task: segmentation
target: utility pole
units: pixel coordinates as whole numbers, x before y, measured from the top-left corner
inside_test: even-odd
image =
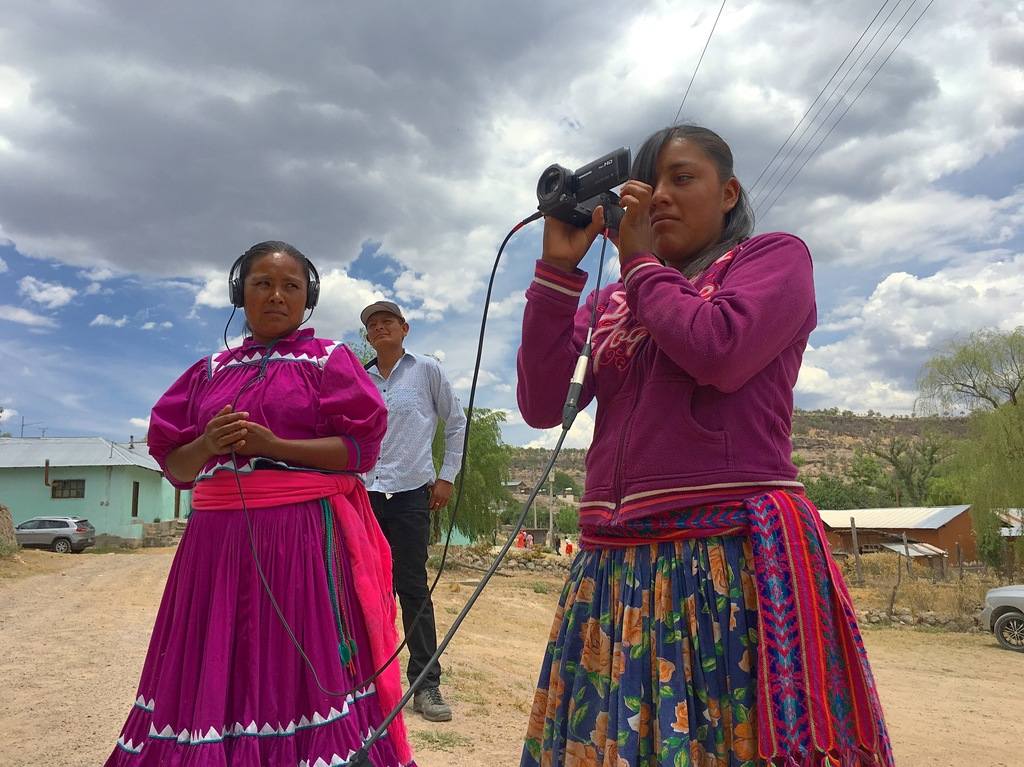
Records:
[[[851,526],[852,545],[855,562],[855,569],[857,585],[863,586],[863,572],[855,517],[851,516],[850,520]]]
[[[549,520],[547,539],[547,547],[554,549],[554,543],[553,517],[554,503],[554,476],[549,477],[550,483],[549,487],[550,491],[550,500],[548,512]]]
[[[24,415],[23,417],[22,415],[21,420],[20,438],[24,438],[24,431],[26,426],[34,426],[42,424],[42,422],[32,422],[26,423]],[[45,429],[44,434],[45,436]]]

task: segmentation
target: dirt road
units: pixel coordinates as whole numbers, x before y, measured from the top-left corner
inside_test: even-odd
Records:
[[[0,568],[0,767],[97,767],[109,754],[130,705],[173,550],[145,550],[137,553],[67,556],[25,551],[21,561]],[[1024,655],[999,650],[990,636],[873,629],[866,635],[900,767],[1018,767],[1024,763]],[[434,725],[408,717],[419,767],[516,767],[537,667],[560,584],[550,578],[523,575],[498,579],[486,592],[450,648],[443,682],[456,711],[453,723]],[[472,589],[454,582],[472,577],[454,572],[437,590],[437,622],[447,628]]]

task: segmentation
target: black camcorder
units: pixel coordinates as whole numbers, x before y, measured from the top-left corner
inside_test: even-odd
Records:
[[[623,214],[622,208],[618,205],[619,197],[612,189],[628,180],[632,154],[628,148],[619,148],[579,168],[574,173],[557,164],[550,165],[541,175],[537,185],[538,210],[546,216],[551,216],[581,229],[590,225],[594,209],[599,205],[604,206],[605,225],[610,229],[617,229]]]

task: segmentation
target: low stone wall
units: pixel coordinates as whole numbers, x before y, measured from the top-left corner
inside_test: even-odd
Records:
[[[143,524],[142,546],[146,548],[155,547],[164,547],[177,545],[185,529],[187,521],[179,519]]]
[[[858,620],[863,625],[887,626],[896,627],[910,627],[919,626],[951,631],[966,632],[981,631],[979,616],[954,615],[930,611],[915,613],[908,608],[898,606],[890,616],[887,610],[871,609],[858,611]]]
[[[512,549],[508,554],[497,571],[508,574],[524,573],[545,574],[564,576],[572,561],[571,557],[542,553],[538,551],[525,551],[521,549]],[[472,549],[461,547],[450,547],[445,567],[462,567],[475,571],[486,570],[493,562],[494,554],[481,554]],[[436,565],[440,560],[442,546],[431,546],[431,564]]]

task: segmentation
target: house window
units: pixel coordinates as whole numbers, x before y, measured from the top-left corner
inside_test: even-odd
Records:
[[[84,498],[85,488],[85,479],[76,479],[74,480],[51,480],[51,499]]]
[[[133,481],[132,494],[131,517],[138,517],[139,503],[140,483],[136,481]]]

